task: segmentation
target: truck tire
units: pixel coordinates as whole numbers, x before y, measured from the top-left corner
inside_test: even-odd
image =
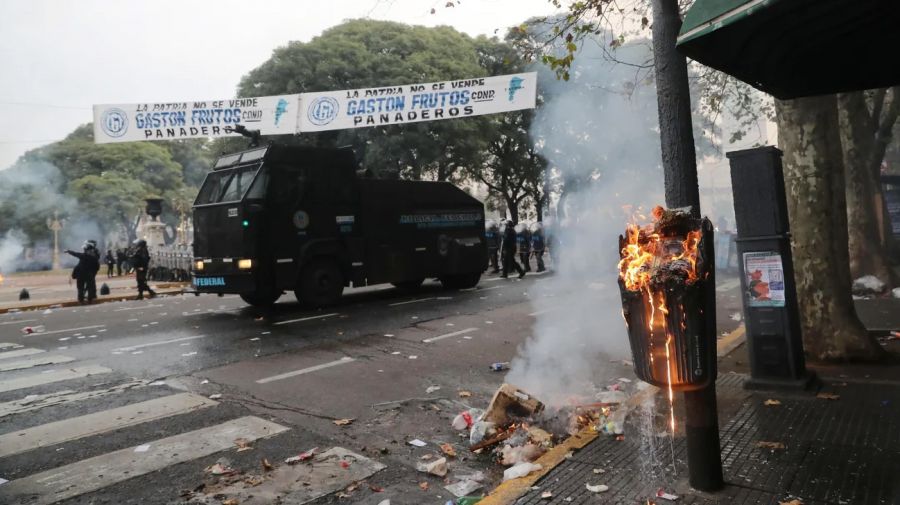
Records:
[[[344,284],[342,272],[336,263],[330,260],[316,260],[303,268],[295,294],[300,302],[316,307],[322,307],[336,304],[342,295]]]
[[[440,278],[441,283],[445,289],[468,289],[477,286],[480,280],[481,275],[480,271],[475,273],[469,273],[449,275]]]
[[[407,291],[413,291],[419,289],[426,279],[422,278],[418,279],[409,281],[396,282],[390,283],[399,289]]]
[[[275,292],[263,293],[257,291],[249,293],[241,293],[240,295],[241,299],[251,306],[258,307],[267,307],[273,305],[282,294],[279,292]]]

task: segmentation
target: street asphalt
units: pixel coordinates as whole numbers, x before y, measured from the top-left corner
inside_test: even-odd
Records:
[[[488,370],[491,363],[510,360],[532,332],[535,312],[553,309],[553,297],[535,299],[533,287],[550,279],[550,273],[513,281],[486,275],[476,290],[446,291],[432,281],[413,294],[386,285],[348,291],[339,305],[326,310],[309,310],[286,295],[272,310],[250,308],[238,296],[185,295],[0,315],[0,478],[11,481],[0,486],[0,503],[72,503],[149,504],[182,503],[207,494],[212,503],[222,503],[213,492],[221,479],[204,470],[217,462],[249,474],[262,472],[261,459],[283,468],[285,459],[317,446],[320,452],[338,446],[359,455],[354,464],[371,471],[333,475],[305,485],[315,503],[343,503],[442,504],[451,498],[442,479],[415,471],[425,455],[441,457],[440,443],[452,443],[457,453],[448,478],[480,470],[488,475],[484,490],[498,482],[502,469],[486,455],[474,455],[466,449],[466,441],[450,428],[450,420],[468,405],[484,407],[505,375]],[[738,282],[719,275],[719,331],[724,333],[739,326]],[[596,382],[632,375],[630,367],[610,363]],[[24,335],[25,326],[43,326],[43,331]],[[427,443],[421,448],[407,443],[415,438]],[[350,424],[336,425],[338,419],[351,419]]]

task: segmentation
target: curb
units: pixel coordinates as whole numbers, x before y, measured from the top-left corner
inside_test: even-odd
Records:
[[[82,305],[76,300],[66,300],[64,301],[50,301],[42,302],[30,305],[0,308],[0,314],[3,314],[36,310],[42,310],[50,308],[62,308]],[[167,296],[179,294],[183,294],[185,288],[189,287],[189,283],[170,283],[157,285],[156,296]],[[97,298],[92,305],[130,300],[137,300],[137,294],[119,295],[114,295],[110,294]]]
[[[548,451],[534,462],[542,466],[541,470],[520,478],[503,482],[480,501],[478,505],[511,505],[529,491],[534,484],[566,459],[566,455],[571,451],[580,449],[599,437],[599,433],[589,426]],[[743,343],[746,337],[745,327],[743,322],[739,327],[717,342],[717,357],[722,358]],[[657,387],[650,385],[631,397],[622,406],[626,411],[626,418],[637,406],[651,398],[662,390]]]

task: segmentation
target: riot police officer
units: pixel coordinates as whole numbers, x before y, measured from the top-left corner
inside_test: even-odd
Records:
[[[96,242],[89,240],[83,246],[83,252],[79,253],[71,250],[66,250],[65,252],[77,258],[78,262],[74,268],[72,274],[72,278],[76,280],[77,296],[79,303],[84,303],[87,297],[87,303],[91,303],[97,298],[95,277],[100,268],[99,253],[96,249]]]
[[[501,277],[505,278],[508,277],[509,270],[514,269],[519,273],[519,278],[525,277],[526,271],[516,262],[517,239],[517,235],[513,224],[511,220],[507,220],[505,224],[504,230],[502,247],[503,251],[503,268]]]
[[[135,270],[137,283],[138,295],[138,299],[143,299],[143,294],[146,290],[151,298],[156,296],[156,293],[151,289],[147,283],[147,278],[150,261],[150,257],[146,241],[142,239],[136,242],[136,249],[132,257],[131,263]]]
[[[487,220],[485,223],[485,234],[492,273],[500,273],[498,258],[501,240],[500,229],[498,224],[492,220]]]
[[[537,264],[537,272],[543,272],[545,268],[543,257],[545,247],[544,230],[541,222],[537,222],[531,225],[531,248]]]
[[[515,227],[517,247],[518,247],[518,254],[525,272],[530,272],[531,270],[530,266],[531,240],[529,228],[527,224],[523,223],[519,223]]]

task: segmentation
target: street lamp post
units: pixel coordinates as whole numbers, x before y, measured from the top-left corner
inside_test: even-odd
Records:
[[[58,217],[58,211],[54,211],[52,219],[48,217],[47,222],[48,228],[53,231],[54,240],[54,244],[52,262],[52,270],[58,270],[61,268],[59,254],[58,236],[63,227],[63,222]]]

